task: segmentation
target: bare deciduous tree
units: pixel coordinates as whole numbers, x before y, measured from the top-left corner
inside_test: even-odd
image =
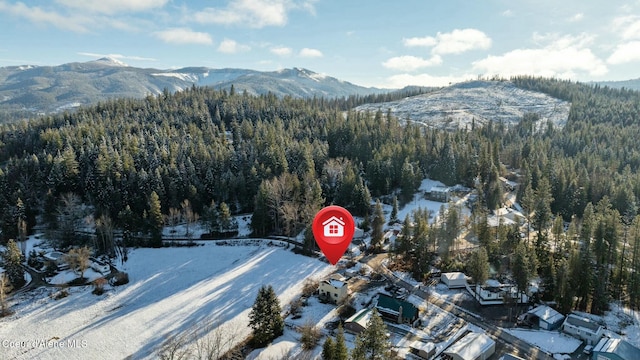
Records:
[[[65,257],[65,260],[69,265],[72,270],[80,273],[80,278],[84,278],[84,273],[89,266],[89,259],[91,251],[88,247],[84,246],[85,247],[71,249]]]

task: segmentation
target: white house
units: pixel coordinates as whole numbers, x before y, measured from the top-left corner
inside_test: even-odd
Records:
[[[441,276],[441,281],[451,289],[454,288],[464,288],[467,284],[467,282],[465,274],[461,272],[452,272],[450,273],[443,273]]]
[[[326,220],[322,223],[323,229],[323,233],[325,237],[340,237],[344,236],[344,228],[345,222],[335,216],[333,216]]]
[[[319,287],[319,291],[320,297],[323,297],[329,301],[336,304],[341,302],[347,298],[348,294],[348,285],[345,278],[338,274],[334,274],[326,279],[320,282]]]
[[[562,326],[562,331],[568,334],[583,340],[587,345],[596,345],[604,335],[604,328],[592,320],[591,319],[573,314],[569,314],[566,318]]]

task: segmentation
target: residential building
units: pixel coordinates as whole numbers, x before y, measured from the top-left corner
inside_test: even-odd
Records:
[[[380,314],[385,320],[400,324],[405,323],[413,325],[418,319],[418,310],[412,303],[383,294],[379,294],[376,306],[377,309]]]
[[[562,326],[562,331],[570,335],[580,339],[589,345],[593,345],[599,342],[604,334],[604,328],[592,320],[591,319],[574,314],[569,314],[566,318]]]
[[[336,304],[340,303],[345,300],[348,296],[349,289],[348,288],[348,284],[345,278],[338,274],[334,274],[326,279],[320,282],[319,287],[319,296],[323,299]]]

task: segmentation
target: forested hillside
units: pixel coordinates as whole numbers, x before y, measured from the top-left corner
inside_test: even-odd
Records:
[[[640,298],[640,220],[636,203],[640,192],[640,96],[637,92],[587,86],[563,81],[523,77],[511,80],[519,87],[539,91],[573,103],[566,127],[535,130],[536,114],[526,114],[518,125],[508,128],[496,122],[472,131],[441,131],[399,121],[385,112],[359,113],[349,110],[363,101],[362,97],[340,100],[279,98],[272,95],[255,96],[195,87],[173,94],[167,92],[140,100],[125,99],[107,102],[72,113],[1,126],[0,131],[0,209],[3,240],[17,237],[35,225],[38,218],[62,234],[70,222],[81,223],[87,218],[125,230],[125,234],[158,234],[163,216],[187,207],[206,221],[214,221],[222,212],[253,213],[252,226],[256,235],[275,233],[290,235],[305,227],[322,205],[333,203],[345,206],[358,215],[369,214],[371,199],[397,190],[400,201],[410,199],[424,176],[452,185],[458,183],[474,188],[477,176],[483,206],[491,210],[500,206],[502,190],[498,178],[512,168],[520,174],[520,201],[532,216],[532,223],[539,232],[535,245],[539,272],[559,298],[578,308],[601,312],[610,298],[625,299],[636,307]],[[484,243],[491,260],[502,251],[497,244]],[[555,218],[571,222],[568,233],[553,226]],[[59,239],[68,245],[76,241],[73,236]],[[559,284],[562,277],[571,284]]]

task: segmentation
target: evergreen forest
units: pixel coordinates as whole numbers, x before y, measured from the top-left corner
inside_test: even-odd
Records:
[[[526,279],[536,272],[544,281],[546,298],[556,300],[565,313],[573,308],[602,314],[613,299],[640,309],[640,217],[637,210],[640,185],[640,93],[553,79],[517,76],[511,79],[518,87],[545,93],[572,103],[568,121],[562,129],[541,123],[536,114],[525,114],[518,125],[510,127],[495,122],[481,128],[445,131],[398,119],[383,109],[375,113],[358,113],[350,109],[368,101],[389,101],[392,96],[300,99],[270,95],[252,96],[244,93],[200,87],[138,99],[117,99],[68,113],[0,125],[0,235],[2,242],[23,237],[37,225],[46,225],[60,247],[86,245],[76,233],[90,223],[100,234],[122,231],[124,246],[161,246],[160,229],[173,212],[182,211],[211,224],[212,232],[225,232],[230,214],[252,214],[251,226],[255,236],[278,235],[292,236],[309,225],[318,209],[327,204],[342,205],[358,216],[367,217],[373,213],[372,201],[395,194],[401,205],[412,198],[424,177],[477,189],[480,206],[473,212],[482,216],[501,205],[502,197],[501,176],[519,182],[518,202],[523,206],[536,235],[524,242],[518,229],[475,229],[489,262],[499,264],[506,255],[521,260],[513,264],[514,278],[519,265]],[[406,247],[407,255],[420,263],[438,249],[438,236],[430,236],[431,246],[415,237]],[[99,251],[112,255],[117,247],[112,236],[97,236],[101,240],[91,245]]]

